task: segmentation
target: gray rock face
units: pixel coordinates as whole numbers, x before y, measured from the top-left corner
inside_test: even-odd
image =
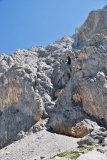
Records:
[[[74,41],[73,47],[74,46],[76,48],[80,48],[84,46],[85,45],[94,45],[99,42],[102,41],[107,34],[107,22],[106,24],[107,18],[107,10],[105,6],[103,9],[95,10],[91,11],[88,17],[84,23],[84,24],[79,27],[78,30],[77,34],[73,35]]]
[[[103,127],[107,127],[107,57],[107,38],[106,33],[107,23],[106,19],[107,15],[107,11],[106,7],[101,10],[93,11],[89,14],[89,16],[78,33],[72,36],[62,37],[60,40],[56,41],[52,44],[50,44],[45,48],[41,46],[31,48],[27,50],[20,50],[20,49],[8,56],[1,54],[0,57],[0,134],[0,146],[1,148],[5,145],[16,136],[23,137],[20,131],[26,132],[28,131],[36,132],[47,128],[51,128],[55,131],[62,134],[70,135],[76,137],[82,137],[90,132],[89,131],[86,126],[88,126],[88,120],[85,126],[84,120],[88,119],[96,122]],[[93,122],[89,121],[89,128],[93,129],[90,127]],[[48,118],[48,121],[44,120]]]
[[[34,68],[27,64],[20,64],[20,65],[16,63],[16,64],[11,67],[1,75],[0,80],[0,114],[1,112],[0,119],[0,132],[1,130],[0,138],[0,142],[4,141],[3,142],[4,144],[9,140],[7,139],[11,139],[21,130],[28,130],[34,123],[40,119],[43,113],[44,108],[44,104],[39,94],[34,91],[35,77],[36,72],[36,68]],[[35,57],[34,57],[35,59],[37,58]],[[2,148],[2,143],[1,146]]]
[[[107,146],[107,137],[103,140],[102,144],[103,142],[103,146]]]

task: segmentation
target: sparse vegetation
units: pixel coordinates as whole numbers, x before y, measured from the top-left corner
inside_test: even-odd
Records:
[[[59,157],[67,157],[71,159],[72,160],[73,160],[79,157],[80,155],[93,150],[94,149],[94,145],[90,146],[86,146],[80,147],[76,150],[74,152],[73,150],[71,151],[66,151],[58,154],[51,158],[50,160],[53,160],[56,156]]]
[[[68,151],[64,151],[66,152],[63,152],[59,154],[55,155],[59,157],[64,157],[69,155],[70,153]]]
[[[78,152],[73,152],[70,157],[70,159],[74,159],[79,157],[80,155],[80,153]]]
[[[84,147],[80,147],[79,149],[80,153],[82,151],[88,150],[86,151],[92,151],[94,148],[94,146],[82,146]]]

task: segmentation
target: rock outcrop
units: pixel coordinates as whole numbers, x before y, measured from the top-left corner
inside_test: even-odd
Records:
[[[107,130],[106,132],[105,128],[101,127],[99,128],[98,128],[94,130],[86,136],[80,139],[80,141],[78,141],[79,146],[90,145],[99,143],[103,143],[104,142],[105,143],[107,135]]]
[[[96,121],[99,125],[107,128],[107,58],[107,14],[107,7],[100,10],[92,11],[89,16],[85,22],[75,35],[69,36],[64,37],[57,41],[52,44],[50,44],[45,48],[41,46],[37,47],[33,47],[27,50],[18,50],[9,56],[2,54],[0,56],[0,134],[0,145],[1,149],[4,146],[16,137],[20,137],[24,131],[25,132],[31,131],[34,132],[39,131],[46,128],[51,128],[58,133],[76,137],[82,137],[88,134],[93,131],[96,126]]]
[[[84,24],[79,27],[77,33],[78,34],[73,35],[74,41],[73,46],[77,48],[79,47],[80,48],[85,46],[83,45],[93,46],[91,45],[96,45],[97,43],[102,41],[107,34],[107,22],[106,24],[107,19],[106,14],[107,16],[107,7],[106,5],[103,9],[95,10],[94,10],[90,12],[88,17],[84,23]]]

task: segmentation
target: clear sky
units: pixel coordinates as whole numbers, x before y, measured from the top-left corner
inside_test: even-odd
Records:
[[[71,35],[75,32],[75,28],[83,23],[87,17],[89,12],[94,9],[100,9],[104,7],[107,3],[107,0],[0,0],[0,53],[10,54],[19,48],[23,49],[27,49],[38,45],[46,46],[48,44],[52,43],[62,37],[62,36]]]

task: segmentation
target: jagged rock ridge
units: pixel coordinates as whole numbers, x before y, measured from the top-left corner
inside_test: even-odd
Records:
[[[78,33],[72,36],[68,36],[64,37],[57,41],[52,44],[50,44],[45,48],[41,46],[37,47],[33,47],[27,50],[18,50],[9,56],[2,54],[0,56],[0,132],[1,130],[0,139],[0,146],[1,148],[16,137],[19,132],[23,130],[27,134],[32,131],[36,132],[42,129],[48,128],[52,128],[56,132],[62,134],[78,137],[82,137],[90,132],[84,125],[84,119],[89,119],[95,121],[102,126],[107,127],[107,76],[107,35],[106,31],[107,27],[107,23],[106,19],[107,15],[107,6],[101,10],[93,11],[89,15],[89,16],[78,32]]]

